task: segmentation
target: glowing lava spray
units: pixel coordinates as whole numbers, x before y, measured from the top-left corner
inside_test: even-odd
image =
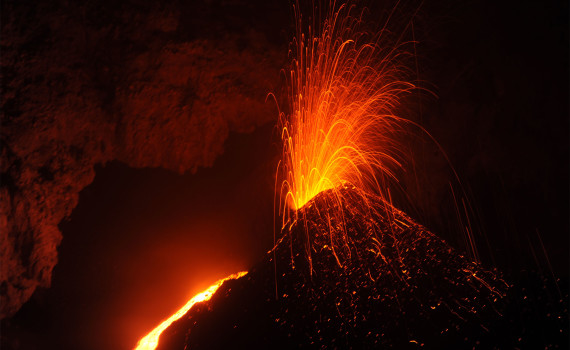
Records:
[[[393,135],[401,129],[403,119],[393,114],[401,95],[410,91],[416,87],[402,78],[404,69],[398,65],[400,53],[394,46],[386,50],[379,45],[383,35],[382,31],[370,39],[370,34],[360,30],[362,23],[361,16],[352,16],[353,7],[342,5],[335,11],[333,3],[322,25],[309,26],[305,32],[301,14],[296,7],[297,35],[292,44],[295,54],[289,74],[290,114],[286,116],[281,112],[280,119],[282,130],[283,153],[279,171],[283,179],[280,190],[281,205],[280,211],[286,219],[289,209],[300,209],[317,194],[325,190],[348,184],[362,191],[373,191],[382,193],[382,185],[385,178],[394,178],[393,169],[400,166],[398,146]]]
[[[403,96],[417,87],[405,79],[410,73],[401,62],[409,56],[402,47],[400,40],[389,39],[390,34],[386,29],[368,31],[365,27],[362,12],[355,15],[355,5],[332,3],[328,7],[324,20],[319,21],[318,15],[313,14],[313,25],[305,25],[297,3],[295,9],[296,21],[296,36],[291,45],[291,51],[294,56],[288,76],[290,114],[280,113],[280,124],[282,132],[282,159],[278,167],[277,178],[282,180],[275,190],[279,200],[279,212],[283,229],[303,216],[303,208],[316,195],[327,190],[332,190],[334,195],[326,208],[318,209],[324,216],[341,218],[336,222],[342,222],[343,192],[339,189],[346,187],[354,188],[366,202],[367,194],[374,194],[386,199],[387,208],[392,206],[387,185],[390,181],[397,181],[394,171],[401,167],[402,152],[396,139],[410,122],[394,114]],[[336,253],[337,249],[347,248],[350,239],[344,229],[329,227],[330,243],[338,263],[343,264]],[[307,256],[311,262],[311,242],[307,242]],[[371,210],[365,204],[361,211]]]

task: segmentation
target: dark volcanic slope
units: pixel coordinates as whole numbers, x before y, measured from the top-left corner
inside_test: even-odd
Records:
[[[344,224],[328,208],[334,207],[335,202],[333,192],[323,192],[302,209],[301,216],[284,234],[275,249],[275,256],[272,251],[243,278],[225,283],[209,302],[197,305],[184,317],[164,332],[159,347],[160,349],[268,348],[435,348],[499,348],[556,347],[567,339],[567,310],[562,310],[566,303],[551,297],[544,281],[527,278],[525,288],[508,286],[496,272],[488,271],[460,254],[443,241],[396,209],[386,210],[386,205],[378,198],[369,198],[371,206],[362,213],[363,202],[352,189],[343,189]],[[342,234],[342,225],[346,225],[347,239]]]

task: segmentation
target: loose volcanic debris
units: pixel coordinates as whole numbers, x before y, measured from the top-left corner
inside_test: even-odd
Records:
[[[164,332],[158,349],[220,349],[229,347],[242,348],[388,348],[404,349],[502,348],[563,344],[567,328],[567,296],[562,300],[552,300],[548,305],[535,296],[532,302],[527,297],[534,290],[547,296],[547,284],[543,281],[526,280],[533,285],[522,290],[505,282],[497,271],[490,271],[471,261],[402,212],[371,196],[365,199],[352,189],[346,187],[342,190],[344,223],[326,215],[334,192],[329,190],[318,195],[301,209],[300,218],[286,229],[275,248],[275,256],[272,251],[243,278],[225,283],[208,303],[200,304]],[[333,253],[330,226],[335,230],[347,229],[349,239],[343,249],[335,248],[337,257]],[[311,250],[312,265],[307,259],[307,249]],[[540,325],[544,331],[537,331],[536,325]],[[366,202],[370,209],[362,208]]]

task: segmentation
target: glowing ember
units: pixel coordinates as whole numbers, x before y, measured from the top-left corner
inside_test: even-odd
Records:
[[[172,323],[180,318],[190,310],[194,304],[209,300],[219,287],[227,280],[239,278],[247,274],[247,271],[243,271],[219,280],[204,291],[196,295],[174,314],[158,326],[138,342],[136,350],[151,350],[157,347],[159,338],[162,332],[172,324]]]

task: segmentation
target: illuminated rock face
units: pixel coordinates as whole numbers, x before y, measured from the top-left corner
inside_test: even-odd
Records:
[[[548,306],[538,300],[548,294],[540,281],[524,293],[503,281],[498,273],[486,270],[460,254],[439,238],[396,209],[386,210],[381,200],[372,200],[373,215],[362,213],[358,196],[347,189],[343,189],[346,200],[344,207],[346,229],[349,234],[350,257],[344,256],[341,267],[331,251],[329,237],[325,234],[330,226],[326,213],[327,201],[334,200],[330,191],[318,195],[304,208],[306,221],[300,220],[288,230],[278,244],[274,256],[271,252],[245,276],[223,284],[209,302],[198,304],[162,334],[158,349],[303,348],[367,348],[426,349],[491,348],[532,347],[564,341],[564,317],[558,320],[563,308],[556,302]],[[312,274],[306,253],[307,241],[311,241]],[[536,310],[531,312],[523,311],[520,307]]]
[[[192,2],[201,11],[174,4],[157,5],[153,2],[136,8],[123,7],[119,4],[70,4],[56,1],[43,4],[9,4],[2,25],[2,71],[3,76],[1,144],[0,229],[0,280],[1,318],[13,315],[38,286],[49,287],[53,268],[57,262],[57,248],[63,237],[57,225],[71,213],[77,203],[79,192],[94,180],[94,165],[119,160],[133,167],[161,167],[181,173],[212,165],[216,157],[223,152],[224,143],[230,132],[250,132],[256,127],[275,119],[277,114],[271,103],[265,103],[266,94],[277,87],[284,49],[266,42],[266,33],[258,28],[232,31],[231,35],[206,34],[207,28],[188,28],[190,13],[213,26],[226,24],[224,12],[216,14],[215,20],[207,22],[213,11],[208,3]]]

